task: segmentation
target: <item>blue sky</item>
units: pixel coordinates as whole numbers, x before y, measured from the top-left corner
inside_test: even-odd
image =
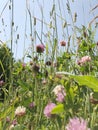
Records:
[[[30,33],[29,16],[26,7],[26,0],[14,0],[14,38],[13,47],[14,57],[17,59],[21,59],[26,52],[27,51],[28,51],[31,45]],[[76,24],[79,28],[80,27],[83,25],[88,26],[88,24],[97,14],[98,16],[98,8],[91,13],[90,12],[90,11],[94,6],[98,4],[98,0],[74,0],[74,2],[71,1],[73,0],[69,0],[70,1],[70,5],[72,14],[73,16],[76,11],[77,13],[77,20]],[[44,22],[48,24],[49,24],[51,20],[50,17],[50,12],[52,8],[53,2],[53,0],[27,0],[28,2],[28,8],[30,9],[32,16],[38,18],[38,20],[36,20],[36,29],[40,37],[41,37],[41,24],[40,19],[41,21],[42,16],[40,8],[41,6],[43,10],[44,20]],[[11,10],[9,10],[10,0],[9,1],[9,3],[8,0],[0,0],[0,40],[7,43],[10,47],[10,30],[11,24],[10,26],[11,16]],[[61,6],[62,17],[68,22],[66,23],[72,24],[71,17],[68,13],[66,5],[67,1],[67,0],[62,0],[62,2],[60,2]],[[63,39],[62,34],[62,32],[61,19],[58,17],[60,14],[58,3],[58,0],[55,0],[56,4],[56,12],[58,16],[57,17],[57,21],[58,31],[59,40]],[[49,29],[48,27],[45,23],[43,28],[44,33],[48,33],[46,32],[50,30]],[[26,37],[25,34],[25,25],[26,17],[27,15],[26,30]],[[97,33],[95,37],[96,41],[98,41],[98,36],[97,38],[98,30]],[[19,33],[19,38],[16,44],[17,33],[18,35]],[[40,42],[37,38],[35,43],[39,43]],[[70,27],[69,28],[69,33],[72,33]],[[1,16],[1,13],[3,9],[5,10],[3,12]],[[5,6],[8,1],[6,8],[4,9]],[[43,41],[45,41],[45,38],[43,38]],[[67,39],[67,36],[64,37]],[[33,17],[32,20],[33,22]],[[98,20],[96,20],[97,21],[98,23]],[[25,36],[25,40],[24,38]],[[33,29],[34,31],[34,28]]]

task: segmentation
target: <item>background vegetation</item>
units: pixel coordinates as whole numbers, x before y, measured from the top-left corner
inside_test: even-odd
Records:
[[[30,33],[31,47],[24,53],[23,58],[17,61],[13,55],[14,35],[14,17],[13,13],[14,9],[14,2],[9,0],[9,9],[11,13],[11,32],[10,47],[1,41],[0,48],[0,129],[3,130],[72,130],[73,127],[76,130],[97,130],[98,128],[98,42],[96,42],[95,37],[97,28],[98,28],[96,20],[98,16],[95,16],[90,22],[89,20],[88,26],[81,25],[81,27],[76,26],[77,17],[77,13],[73,14],[70,7],[70,2],[66,0],[66,6],[62,7],[67,9],[68,13],[71,17],[72,22],[67,24],[67,16],[66,19],[62,17],[62,8],[60,1],[58,1],[59,11],[60,15],[56,13],[57,4],[55,0],[54,0],[50,12],[50,22],[46,23],[44,19],[44,14],[43,9],[41,5],[39,5],[42,19],[38,19],[32,16],[31,9],[27,2],[27,13],[29,14],[30,28]],[[62,26],[62,38],[60,41],[58,32],[59,30],[58,23],[57,15]],[[41,24],[40,35],[38,33],[36,29],[37,21],[40,21]],[[20,35],[16,32],[16,44],[18,40]],[[91,8],[91,12],[97,9],[98,5]],[[25,63],[25,58],[26,57],[30,60]],[[38,38],[40,44],[36,43]],[[77,122],[75,126],[74,122]],[[3,8],[5,9],[7,5]],[[46,27],[46,30],[43,28]],[[72,124],[70,125],[71,120]],[[74,1],[71,2],[74,3]],[[25,33],[26,36],[26,30]]]

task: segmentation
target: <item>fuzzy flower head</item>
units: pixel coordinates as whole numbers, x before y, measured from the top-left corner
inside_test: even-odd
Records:
[[[62,46],[66,46],[66,42],[65,41],[61,41],[60,44]]]
[[[15,115],[17,116],[21,116],[25,115],[26,111],[26,108],[22,106],[20,106],[16,108]]]
[[[87,56],[82,57],[78,62],[78,65],[82,65],[86,63],[86,62],[90,62],[91,61],[91,57]]]
[[[70,120],[66,127],[66,130],[89,130],[91,129],[87,127],[87,123],[84,119],[75,117],[76,118],[70,119]]]
[[[61,102],[61,103],[64,102],[66,94],[65,92],[61,93],[60,91],[57,95],[56,101]]]
[[[26,63],[22,63],[22,67],[26,67]]]
[[[40,66],[35,63],[34,63],[32,67],[33,71],[35,72],[39,72],[40,68]]]
[[[30,107],[31,109],[35,107],[35,103],[33,102],[32,101],[29,105],[29,109]]]
[[[49,118],[53,115],[51,113],[52,109],[57,105],[53,103],[52,103],[48,103],[45,108],[44,111],[44,115]]]
[[[10,117],[7,116],[6,118],[6,122],[9,123],[10,121]]]
[[[2,80],[0,80],[0,86],[3,86],[4,85],[4,81]]]
[[[18,124],[17,120],[15,118],[12,122],[12,126],[13,124],[14,126]]]
[[[54,94],[57,95],[59,94],[57,93],[64,92],[64,86],[60,85],[57,85],[53,90]]]
[[[42,44],[38,44],[36,47],[36,51],[39,53],[43,53],[45,49],[45,46]]]
[[[22,63],[22,69],[25,70],[27,64],[26,63]]]
[[[56,100],[59,102],[63,102],[65,98],[66,94],[64,90],[64,86],[60,85],[57,85],[53,90],[53,91],[56,96]]]

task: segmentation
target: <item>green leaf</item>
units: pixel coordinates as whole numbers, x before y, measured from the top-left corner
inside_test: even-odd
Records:
[[[51,113],[52,114],[56,114],[64,112],[64,105],[62,104],[60,104],[55,107],[53,109]]]
[[[81,86],[84,85],[92,89],[93,89],[94,92],[98,92],[98,79],[92,76],[88,76],[84,75],[85,76],[70,76],[73,77],[76,82],[79,82],[77,83]]]

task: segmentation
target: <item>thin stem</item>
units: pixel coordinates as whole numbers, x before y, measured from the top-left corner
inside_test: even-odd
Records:
[[[11,16],[12,14],[11,19],[11,51],[12,53],[13,41],[13,33],[14,21],[14,0],[10,0],[10,3],[12,3],[12,7],[11,5],[12,9]]]

